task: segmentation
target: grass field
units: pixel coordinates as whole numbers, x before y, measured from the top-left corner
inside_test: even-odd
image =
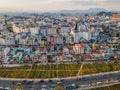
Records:
[[[36,66],[38,65],[29,66],[13,67],[1,67],[0,70],[0,77],[9,78],[43,78],[41,79],[46,78],[54,78],[69,77],[80,75],[84,75],[97,73],[106,72],[112,71],[116,71],[120,70],[120,64],[110,63],[96,63],[92,64],[84,64],[81,70],[82,71],[79,71],[81,67],[81,64],[67,64],[51,65],[42,65]]]

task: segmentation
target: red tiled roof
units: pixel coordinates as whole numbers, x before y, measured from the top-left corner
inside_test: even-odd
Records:
[[[75,44],[76,47],[81,47],[81,45],[79,44]]]

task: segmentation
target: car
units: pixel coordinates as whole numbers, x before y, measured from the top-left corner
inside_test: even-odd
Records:
[[[4,90],[4,88],[2,87],[0,87],[0,90]]]
[[[77,89],[78,87],[78,85],[76,84],[70,84],[64,88],[66,88],[66,90],[74,89]]]
[[[61,77],[60,81],[64,81],[66,79],[62,78]]]
[[[108,78],[110,76],[107,74],[103,74],[104,79],[105,78]]]
[[[15,84],[18,86],[21,86],[23,84],[19,82]]]
[[[4,90],[13,90],[9,87],[5,87]]]
[[[41,88],[41,90],[48,90],[45,88]]]
[[[27,84],[31,84],[35,82],[33,80],[29,80],[28,82],[27,80]]]
[[[55,90],[55,88],[51,88],[48,90]]]
[[[98,84],[96,85],[102,85],[104,83],[100,81],[96,83]]]
[[[40,80],[39,83],[43,83],[44,81],[45,80]]]
[[[15,81],[12,81],[12,84],[15,84]]]
[[[47,85],[42,85],[42,86],[41,90],[47,90]]]
[[[56,86],[56,84],[52,84],[51,87],[55,88]]]
[[[83,77],[80,77],[79,80],[85,80],[87,78]]]
[[[48,82],[53,82],[53,80],[49,79]]]
[[[28,80],[23,80],[22,83],[26,83],[27,81]]]
[[[58,82],[56,83],[58,84],[62,84],[62,82],[60,81]]]
[[[42,88],[47,88],[47,85],[42,85]]]

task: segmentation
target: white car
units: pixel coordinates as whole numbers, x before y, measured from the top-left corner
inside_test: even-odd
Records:
[[[0,87],[0,90],[4,90],[4,88],[2,87]]]
[[[11,90],[11,88],[9,87],[5,87],[4,90]]]
[[[57,83],[57,84],[61,84],[63,82],[60,81],[58,82]]]
[[[64,81],[65,79],[64,78],[60,78],[60,81]]]
[[[100,82],[97,82],[97,85],[102,85],[104,83]]]
[[[18,86],[22,85],[19,81],[16,85]]]
[[[47,90],[47,85],[42,85],[42,89],[40,90]]]
[[[46,88],[48,86],[46,85],[42,85],[42,88]]]
[[[46,88],[42,88],[41,90],[48,90]]]

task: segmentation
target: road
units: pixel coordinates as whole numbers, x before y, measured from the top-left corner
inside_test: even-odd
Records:
[[[33,81],[32,83],[28,83],[28,79],[27,81],[26,79],[27,82],[25,82],[23,83],[21,79],[21,81],[17,80],[16,81],[12,80],[4,80],[4,79],[2,80],[1,78],[0,83],[0,87],[6,87],[15,88],[17,83],[22,83],[22,85],[24,89],[25,90],[56,90],[53,88],[52,87],[53,84],[57,84],[57,82],[63,82],[60,84],[64,87],[68,86],[70,84],[77,84],[79,85],[79,89],[74,89],[76,90],[80,90],[80,88],[83,89],[91,87],[95,87],[97,85],[93,83],[98,82],[102,82],[101,85],[105,84],[103,83],[112,83],[118,81],[116,82],[120,82],[120,72],[116,72],[118,73],[114,73],[110,74],[112,73],[103,74],[88,76],[77,77],[73,79],[63,79],[62,81],[58,80],[50,81],[39,82],[39,80],[33,80]],[[109,79],[109,82],[108,81]]]

